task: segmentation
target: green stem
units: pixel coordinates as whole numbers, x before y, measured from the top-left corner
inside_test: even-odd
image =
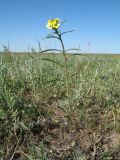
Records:
[[[62,52],[65,53],[65,49],[63,41],[61,37],[61,35],[59,35],[59,37],[62,47]]]
[[[65,58],[65,49],[64,44],[62,39],[61,34],[58,30],[55,30],[55,32],[58,36],[59,41],[60,40],[62,48],[62,52]]]
[[[68,78],[68,74],[67,61],[67,57],[66,57],[64,44],[62,38],[62,34],[57,30],[55,30],[55,32],[58,36],[59,41],[60,40],[62,48],[62,52],[64,57],[65,67],[65,80],[67,93],[67,98],[69,95],[69,87]]]

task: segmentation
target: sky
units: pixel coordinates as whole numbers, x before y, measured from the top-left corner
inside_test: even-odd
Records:
[[[60,19],[65,21],[64,25],[61,27],[61,31],[65,31],[73,29],[75,31],[68,34],[64,35],[63,39],[64,43],[66,49],[71,48],[76,48],[80,47],[82,53],[120,53],[120,0],[56,0],[11,0],[0,0],[0,51],[4,50],[3,49],[3,45],[7,46],[9,41],[9,46],[11,51],[27,51],[32,49],[33,47],[37,52],[38,48],[38,41],[40,41],[42,49],[55,48],[61,48],[60,44],[58,40],[50,39],[45,39],[46,35],[47,35],[53,31],[47,29],[46,26],[48,19],[56,18],[56,17]]]

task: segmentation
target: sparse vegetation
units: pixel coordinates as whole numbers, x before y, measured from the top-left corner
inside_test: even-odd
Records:
[[[0,56],[0,159],[3,160],[57,160],[67,160],[71,159],[76,160],[94,160],[92,159],[101,160],[119,160],[120,154],[120,108],[120,57],[113,55],[70,55],[67,64],[67,89],[66,86],[66,81],[64,73],[64,57],[60,54],[23,54],[19,55],[11,53],[7,54],[1,53]]]

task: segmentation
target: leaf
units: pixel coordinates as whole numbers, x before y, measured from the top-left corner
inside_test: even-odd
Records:
[[[56,51],[63,52],[61,50],[57,49],[49,49],[41,51],[41,53],[47,52],[50,51]]]
[[[44,38],[53,38],[60,39],[58,37],[54,36],[47,36]]]
[[[74,48],[66,50],[66,52],[71,51],[80,51],[80,49]]]
[[[75,73],[70,76],[73,77],[80,74],[81,73]]]
[[[61,33],[61,35],[71,32],[75,31],[74,30],[71,30]]]
[[[64,66],[62,65],[58,62],[51,59],[43,58],[40,60],[48,61],[56,64],[62,67]]]

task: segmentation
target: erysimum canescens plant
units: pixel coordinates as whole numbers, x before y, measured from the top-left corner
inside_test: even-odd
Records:
[[[66,32],[61,32],[60,28],[61,26],[64,22],[65,21],[61,21],[59,18],[55,18],[53,19],[49,19],[46,26],[48,29],[53,30],[53,32],[45,37],[48,38],[54,38],[60,41],[62,49],[61,50],[59,49],[48,49],[41,52],[53,51],[57,51],[61,52],[64,58],[64,66],[63,64],[64,68],[65,82],[66,85],[64,86],[66,86],[67,96],[68,97],[70,90],[69,79],[68,64],[67,66],[68,62],[68,58],[72,56],[66,53],[71,50],[77,50],[75,49],[67,49],[67,50],[65,49],[62,37],[63,35],[69,32],[71,32],[74,30],[64,31]]]
[[[64,44],[63,41],[62,36],[67,33],[71,32],[74,30],[64,31],[66,32],[61,32],[60,28],[61,26],[64,22],[65,21],[63,21],[58,18],[52,18],[54,19],[49,19],[46,26],[47,28],[54,31],[53,33],[48,35],[48,36],[45,37],[48,38],[55,38],[59,40],[62,46],[62,50],[54,49],[46,50],[49,51],[54,50],[59,51],[63,53],[65,60],[66,58],[66,57],[65,53],[69,51],[70,50],[77,50],[75,49],[71,49],[65,50]]]

